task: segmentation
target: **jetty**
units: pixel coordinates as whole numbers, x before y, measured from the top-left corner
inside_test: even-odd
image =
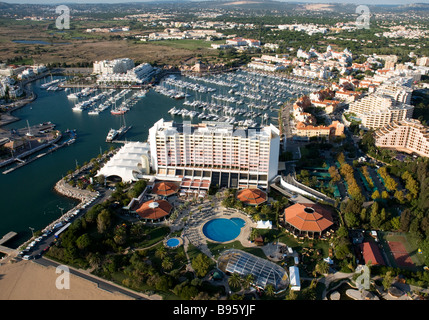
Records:
[[[8,255],[12,253],[17,250],[9,248],[3,245],[5,243],[17,235],[17,233],[12,231],[4,235],[0,240],[0,252]]]
[[[70,134],[70,138],[63,142],[59,144],[56,143],[62,138],[62,134],[59,133],[57,138],[50,142],[40,146],[32,150],[28,154],[22,155],[18,157],[12,158],[8,164],[11,164],[18,161],[17,165],[2,172],[2,174],[7,174],[34,161],[43,157],[65,146],[70,145],[75,142],[76,137],[75,133]],[[26,159],[27,160],[21,159],[25,156],[29,156],[29,155],[46,148],[51,147],[47,151],[36,156],[32,158]]]

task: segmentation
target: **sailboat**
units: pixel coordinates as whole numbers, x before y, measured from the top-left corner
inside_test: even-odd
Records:
[[[123,122],[122,126],[121,126],[118,131],[117,129],[118,137],[119,137],[124,134],[130,129],[131,129],[132,126],[127,127],[126,124],[125,120],[125,116],[123,114],[121,118],[121,119]]]
[[[146,97],[146,95],[148,91],[149,90],[145,90],[143,89],[139,91],[136,96],[138,97],[136,98],[141,98]]]

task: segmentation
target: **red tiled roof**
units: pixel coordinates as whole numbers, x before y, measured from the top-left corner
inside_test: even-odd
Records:
[[[138,209],[136,211],[139,215],[141,217],[145,219],[159,219],[164,217],[168,215],[173,207],[168,201],[162,200],[150,200],[146,202]]]
[[[304,204],[298,203],[285,209],[285,221],[301,231],[321,232],[333,225],[333,221],[332,217],[331,212],[321,206],[317,204]]]
[[[266,193],[258,189],[242,189],[244,190],[240,190],[237,194],[237,199],[241,201],[246,204],[253,205],[258,205],[266,201],[267,195],[266,197]]]
[[[363,242],[360,246],[365,263],[367,263],[371,260],[371,265],[385,265],[383,258],[379,249],[377,245],[373,242]]]
[[[155,184],[152,190],[152,193],[155,194],[165,196],[173,195],[171,194],[177,193],[178,189],[178,186],[175,184],[171,182],[161,182]]]

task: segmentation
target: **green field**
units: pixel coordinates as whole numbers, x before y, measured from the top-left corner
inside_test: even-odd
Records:
[[[166,46],[175,48],[180,49],[192,50],[205,49],[211,48],[211,44],[217,44],[226,42],[224,40],[214,41],[199,40],[187,39],[181,39],[179,40],[162,40],[156,41],[142,42],[140,43],[145,44],[149,43],[155,45]]]

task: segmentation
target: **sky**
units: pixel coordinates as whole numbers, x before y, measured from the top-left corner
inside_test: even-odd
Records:
[[[59,4],[74,3],[111,3],[142,2],[146,2],[150,1],[155,2],[175,1],[173,0],[0,0],[0,2],[13,3],[17,4],[19,3],[42,4],[50,4],[55,3]],[[342,3],[365,4],[390,4],[399,5],[417,3],[429,3],[429,0],[278,0],[276,1],[289,2],[296,2],[319,3]],[[193,1],[201,1],[199,0],[190,0]],[[217,0],[210,0],[215,1]]]

